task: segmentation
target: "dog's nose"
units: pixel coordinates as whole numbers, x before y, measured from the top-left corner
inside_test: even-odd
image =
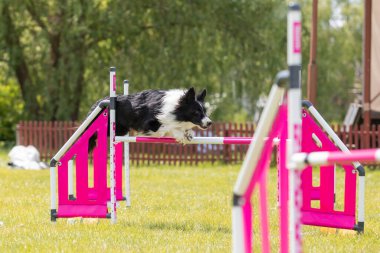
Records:
[[[211,126],[212,125],[212,121],[208,121],[207,123],[207,127]]]

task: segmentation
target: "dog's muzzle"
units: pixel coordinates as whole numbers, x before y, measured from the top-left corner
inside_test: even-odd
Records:
[[[201,126],[203,129],[207,129],[208,127],[212,125],[212,122],[210,118],[206,117],[204,119],[203,117],[201,124],[202,122]]]

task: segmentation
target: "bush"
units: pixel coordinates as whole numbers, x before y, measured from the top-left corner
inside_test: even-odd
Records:
[[[19,87],[15,81],[9,81],[8,83],[2,82],[0,84],[0,141],[8,141],[15,142],[15,133],[16,125],[21,118],[23,110],[23,104]]]

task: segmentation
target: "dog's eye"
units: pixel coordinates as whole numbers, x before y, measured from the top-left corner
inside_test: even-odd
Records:
[[[194,112],[194,116],[200,116],[200,112],[196,111]]]

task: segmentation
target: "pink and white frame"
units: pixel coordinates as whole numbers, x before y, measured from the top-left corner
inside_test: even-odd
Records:
[[[252,252],[252,226],[251,221],[252,211],[250,200],[254,186],[258,184],[265,184],[262,176],[267,168],[266,164],[269,159],[268,155],[271,151],[271,143],[263,141],[265,137],[274,138],[277,133],[282,132],[280,144],[286,147],[286,158],[290,157],[301,150],[302,123],[301,112],[301,91],[300,87],[301,77],[301,12],[298,4],[290,4],[288,14],[288,61],[289,71],[284,71],[279,73],[269,95],[268,101],[263,112],[255,134],[248,150],[234,187],[233,196],[232,223],[232,252]],[[287,165],[289,178],[283,182],[289,182],[286,186],[280,186],[281,190],[289,188],[289,212],[287,208],[286,197],[280,197],[280,229],[281,239],[280,252],[301,252],[301,225],[300,212],[302,201],[302,194],[300,184],[300,171],[296,170],[296,165],[291,163],[287,160],[280,163]],[[268,237],[267,224],[267,216],[260,216],[263,223],[262,234]],[[269,252],[269,240],[262,238],[262,252]],[[285,96],[285,84],[288,78],[290,83],[286,98]],[[266,206],[266,197],[261,197],[260,206]],[[280,109],[287,105],[287,110]],[[287,129],[287,134],[280,129]],[[262,193],[262,186],[258,189]],[[289,243],[284,241],[289,239]],[[278,107],[281,102],[282,106]]]
[[[273,86],[253,140],[249,148],[236,182],[233,194],[232,226],[233,238],[232,242],[233,252],[252,252],[252,208],[250,204],[250,200],[254,185],[259,185],[262,229],[262,252],[269,252],[268,225],[267,217],[261,214],[266,207],[265,188],[265,181],[265,170],[269,166],[265,165],[269,158],[267,154],[271,151],[271,146],[263,140],[269,133],[269,140],[277,130],[280,135],[280,152],[286,153],[281,155],[282,159],[279,163],[280,169],[283,173],[280,174],[279,196],[280,212],[280,252],[302,252],[301,225],[301,209],[302,201],[301,174],[306,165],[325,165],[337,163],[352,163],[359,174],[359,187],[358,224],[357,231],[362,232],[364,227],[364,170],[358,161],[375,161],[380,162],[380,149],[354,151],[350,152],[339,139],[319,114],[311,108],[313,114],[335,143],[343,152],[323,152],[301,153],[302,120],[301,115],[301,19],[301,12],[298,4],[290,4],[288,15],[288,44],[289,88],[286,97],[280,96],[278,81]],[[282,128],[278,122],[278,118],[283,119]],[[280,108],[287,105],[288,110],[284,111]],[[283,98],[279,111],[276,109]]]
[[[266,196],[265,192],[266,184],[265,177],[272,148],[273,139],[283,132],[287,116],[286,104],[284,99],[282,106],[278,106],[284,98],[286,88],[285,88],[289,75],[289,71],[283,71],[278,74],[275,82],[271,89],[268,100],[263,112],[254,136],[246,155],[233,190],[232,227],[232,248],[233,252],[251,252],[252,248],[252,220],[251,222],[252,211],[250,199],[255,186],[260,185],[259,189],[260,193],[261,219],[263,221],[262,230],[263,239],[262,242],[262,248],[263,252],[269,252],[269,246],[266,210]],[[281,226],[281,233],[287,233],[287,226]],[[286,136],[281,136],[280,141],[280,145],[286,138]],[[282,220],[287,220],[287,217],[281,217]],[[280,252],[288,252],[282,250]],[[281,224],[288,224],[286,222]],[[281,247],[287,247],[282,245]]]
[[[293,154],[301,151],[302,124],[301,111],[301,106],[302,102],[301,97],[301,65],[302,61],[301,48],[301,37],[302,33],[301,28],[301,12],[299,4],[290,4],[288,10],[287,33],[287,61],[289,68],[288,110],[288,132],[289,144],[287,147],[287,157],[291,157]],[[287,165],[289,172],[289,220],[290,252],[298,253],[302,251],[301,226],[301,207],[302,203],[301,180],[301,171],[296,169],[295,165],[288,161]]]
[[[110,144],[109,142],[110,150],[110,189],[111,195],[110,199],[111,211],[111,222],[116,224],[116,171],[115,167],[116,161],[116,144],[115,140],[116,132],[115,134],[116,126],[115,118],[116,112],[115,114],[116,106],[116,68],[111,66],[110,71],[110,103],[109,110],[110,122],[109,126],[110,130]]]

